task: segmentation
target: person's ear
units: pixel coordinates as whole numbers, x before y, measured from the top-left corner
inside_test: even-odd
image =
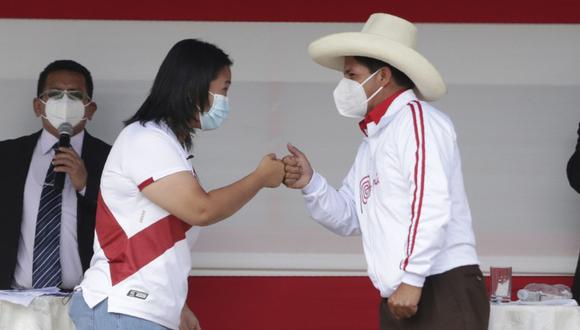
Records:
[[[194,117],[191,123],[190,122],[191,127],[199,129],[201,129],[201,123],[200,118],[201,114],[200,111],[195,111],[194,113]]]
[[[389,67],[384,67],[380,69],[379,68],[379,73],[377,75],[379,79],[379,84],[384,87],[386,87],[390,82],[392,78],[392,72]]]
[[[85,107],[85,116],[88,120],[92,120],[92,118],[94,114],[97,110],[97,105],[95,102],[91,102],[90,104]]]
[[[43,115],[43,107],[44,105],[38,97],[37,97],[33,99],[33,110],[37,118]]]

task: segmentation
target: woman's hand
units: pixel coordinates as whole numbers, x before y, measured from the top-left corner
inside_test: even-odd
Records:
[[[268,154],[263,158],[255,171],[255,173],[260,179],[264,187],[274,188],[279,186],[284,178],[285,175],[284,164],[281,160],[276,159],[276,154]]]

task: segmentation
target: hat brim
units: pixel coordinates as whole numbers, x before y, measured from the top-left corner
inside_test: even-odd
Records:
[[[311,43],[308,49],[310,55],[314,61],[323,66],[342,72],[344,68],[344,56],[364,56],[384,61],[404,73],[414,82],[418,96],[427,101],[434,101],[446,94],[447,88],[439,72],[427,59],[413,49],[379,35],[360,32],[348,32],[329,35],[321,38]]]

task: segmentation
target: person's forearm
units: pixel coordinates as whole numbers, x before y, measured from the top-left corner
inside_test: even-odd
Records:
[[[344,236],[359,235],[360,229],[355,209],[352,193],[348,187],[344,186],[338,191],[329,185],[323,177],[316,173],[309,185],[302,190],[305,200],[307,209],[311,217],[323,226],[336,234]]]
[[[209,192],[208,195],[208,203],[210,207],[208,206],[205,224],[207,225],[215,223],[229,217],[239,210],[253,198],[263,186],[262,182],[256,173],[254,171],[245,177],[229,185]]]
[[[193,226],[207,226],[229,217],[249,201],[263,187],[268,186],[268,173],[262,174],[257,170],[234,183],[208,193],[203,190],[191,173],[184,171],[167,176],[158,180],[145,187],[142,191],[147,198],[179,219]]]

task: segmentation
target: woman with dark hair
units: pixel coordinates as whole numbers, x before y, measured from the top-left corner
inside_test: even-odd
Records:
[[[158,72],[149,95],[141,107],[128,121],[115,142],[103,171],[97,212],[95,250],[91,265],[72,299],[70,313],[77,329],[200,329],[197,320],[185,303],[187,292],[187,279],[191,266],[191,249],[199,226],[206,226],[228,218],[249,201],[262,188],[279,186],[284,176],[284,165],[272,154],[264,157],[255,171],[233,184],[208,192],[202,188],[189,161],[188,150],[192,144],[191,134],[197,129],[206,130],[218,128],[228,113],[227,92],[231,83],[231,60],[222,50],[211,44],[193,39],[179,41],[169,52]]]

